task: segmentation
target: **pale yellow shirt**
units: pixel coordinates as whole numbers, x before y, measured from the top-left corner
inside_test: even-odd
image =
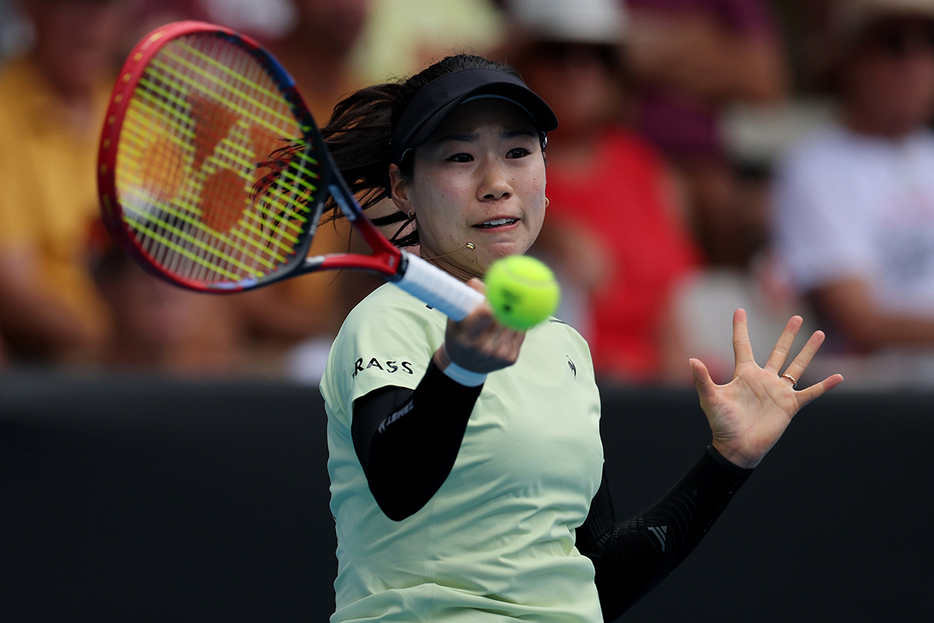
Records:
[[[331,509],[337,523],[339,572],[335,583],[337,607],[331,623],[354,621],[506,622],[517,619],[545,623],[594,623],[602,620],[592,563],[575,549],[575,530],[584,522],[602,477],[603,451],[599,433],[600,403],[587,344],[571,327],[557,321],[546,322],[528,332],[517,364],[489,375],[473,411],[452,472],[427,505],[399,523],[388,519],[377,506],[354,450],[350,433],[353,400],[388,384],[414,389],[424,374],[431,356],[444,339],[446,317],[388,283],[375,291],[351,312],[334,344],[321,386],[328,416],[329,470],[331,481]]]

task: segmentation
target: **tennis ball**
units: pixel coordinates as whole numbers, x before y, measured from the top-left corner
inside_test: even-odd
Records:
[[[487,288],[486,296],[498,321],[511,329],[525,331],[540,323],[556,311],[560,298],[560,289],[552,271],[542,262],[532,257],[515,255],[503,258],[496,261],[491,265],[485,276]]]

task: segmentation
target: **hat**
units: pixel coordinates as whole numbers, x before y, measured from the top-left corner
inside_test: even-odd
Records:
[[[539,131],[544,133],[555,129],[558,124],[557,119],[550,107],[519,78],[508,72],[492,69],[465,69],[438,77],[419,90],[405,109],[393,129],[390,147],[392,163],[400,164],[407,151],[426,142],[457,107],[468,101],[484,98],[497,98],[510,101],[526,111],[536,124]]]
[[[919,16],[934,20],[934,0],[836,0],[831,7],[830,18],[830,26],[836,36],[846,39],[850,39],[860,34],[868,25],[877,20],[886,18]]]
[[[624,39],[628,18],[623,2],[619,0],[506,0],[505,7],[515,26],[524,31],[528,36],[551,41],[602,44],[620,44]]]

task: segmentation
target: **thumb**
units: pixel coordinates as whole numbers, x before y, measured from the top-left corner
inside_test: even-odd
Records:
[[[716,385],[712,380],[709,372],[705,364],[700,360],[692,357],[689,361],[691,366],[694,384],[702,401],[711,402],[715,396],[716,390]]]

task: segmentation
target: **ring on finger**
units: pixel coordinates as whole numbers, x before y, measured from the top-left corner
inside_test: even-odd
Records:
[[[783,373],[779,377],[789,380],[792,384],[792,389],[797,390],[797,381],[794,377],[787,373]]]

